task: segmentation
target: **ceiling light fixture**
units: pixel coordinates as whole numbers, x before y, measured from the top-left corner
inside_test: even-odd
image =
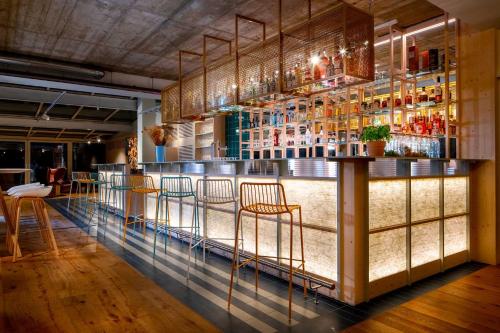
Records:
[[[97,143],[101,143],[101,139],[99,136],[97,139]]]

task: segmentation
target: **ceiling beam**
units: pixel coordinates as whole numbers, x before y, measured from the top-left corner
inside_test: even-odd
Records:
[[[34,127],[30,127],[26,136],[29,137],[31,135],[33,128]]]
[[[71,120],[75,119],[82,110],[84,107],[85,106],[80,106],[74,114],[72,115]]]
[[[7,126],[18,126],[20,125],[28,127],[49,128],[62,129],[60,128],[71,129],[106,131],[117,132],[129,132],[133,131],[133,126],[130,124],[126,124],[110,122],[103,123],[102,121],[87,121],[81,120],[77,121],[53,119],[46,121],[42,120],[38,121],[31,118],[15,117],[6,117],[2,116],[1,121],[2,125]]]
[[[161,97],[159,92],[139,91],[141,90],[111,88],[107,87],[66,82],[38,79],[24,77],[7,75],[0,75],[0,83],[21,85],[35,87],[39,87],[72,91],[101,94],[105,95],[135,98],[155,99],[159,100]]]
[[[132,111],[137,111],[137,105],[136,101],[132,99],[113,97],[95,96],[72,93],[65,93],[57,103],[61,105],[81,106],[97,108],[118,109]],[[57,91],[52,91],[4,86],[0,88],[0,99],[11,100],[39,103],[44,103],[51,104],[61,93]]]
[[[103,121],[105,122],[109,120],[111,118],[117,113],[121,110],[120,109],[116,109],[110,113]]]

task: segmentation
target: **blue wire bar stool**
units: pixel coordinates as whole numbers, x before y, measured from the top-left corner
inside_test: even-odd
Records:
[[[73,184],[76,183],[76,192],[79,196],[79,201],[81,204],[82,184],[85,183],[90,177],[90,176],[88,172],[72,172],[71,174],[71,178],[70,189],[67,204],[67,210],[69,210],[70,204],[70,203],[72,196]]]
[[[114,215],[118,210],[118,195],[121,195],[122,199],[122,208],[125,204],[125,200],[123,194],[132,189],[129,179],[129,175],[119,174],[112,174],[110,178],[110,187],[107,192],[107,196],[105,204],[105,209],[103,214],[104,228],[104,238],[106,234],[109,213],[111,206],[114,207]],[[110,197],[112,193],[112,198]]]
[[[103,173],[91,172],[89,175],[89,179],[83,182],[87,184],[86,199],[86,208],[85,210],[89,217],[88,222],[88,228],[87,232],[90,233],[90,226],[98,226],[99,216],[99,209],[101,209],[103,202],[101,199],[103,193],[106,199],[107,183]],[[97,224],[91,224],[93,216],[97,211]],[[89,208],[91,208],[91,212],[89,214]],[[102,191],[104,188],[104,192]]]
[[[232,181],[229,179],[199,179],[196,183],[196,200],[197,202],[196,207],[200,202],[203,206],[204,217],[203,220],[203,235],[197,239],[193,245],[194,234],[192,232],[190,237],[189,254],[187,277],[189,280],[189,275],[191,263],[192,249],[200,244],[203,244],[203,263],[205,261],[206,240],[234,240],[235,238],[209,238],[207,234],[207,211],[208,205],[222,205],[232,203],[236,204],[238,201],[235,196]],[[237,235],[236,228],[236,219],[234,220],[235,236]],[[241,232],[243,234],[242,229]]]
[[[156,204],[155,202],[156,209],[155,216],[155,220],[154,224],[157,225],[159,194],[160,190],[155,187],[154,182],[152,176],[142,175],[129,175],[129,182],[131,189],[127,193],[128,195],[126,209],[125,220],[123,228],[123,241],[127,240],[126,239],[127,229],[128,224],[134,224],[135,229],[135,223],[138,222],[142,223],[143,227],[143,234],[145,238],[146,232],[146,213],[143,211],[142,219],[140,216],[136,216],[133,222],[129,222],[129,216],[132,203],[132,196],[135,194],[143,195],[147,198],[148,194],[155,194]]]
[[[199,218],[196,194],[193,190],[191,178],[184,176],[167,176],[161,178],[161,186],[159,199],[157,203],[156,217],[154,231],[153,257],[155,256],[158,227],[158,215],[162,199],[165,199],[166,205],[166,219],[163,225],[164,243],[164,250],[166,254],[166,233],[168,230],[169,238],[171,238],[171,231],[177,232],[178,238],[182,238],[180,236],[179,230],[185,228],[191,228],[191,234],[193,234],[193,226],[194,224],[195,237],[199,238]],[[185,227],[180,225],[172,227],[170,223],[171,217],[169,207],[169,199],[175,198],[176,199],[190,198],[191,196],[193,200],[192,223],[190,227]],[[181,221],[181,216],[178,220]]]
[[[230,282],[228,301],[228,310],[230,309],[233,284],[234,271],[243,266],[251,262],[255,262],[255,275],[256,290],[258,290],[258,263],[261,258],[271,258],[278,260],[289,260],[289,286],[288,291],[289,305],[288,318],[290,323],[291,317],[293,274],[298,270],[302,269],[302,275],[305,276],[304,245],[303,239],[301,206],[294,204],[291,205],[287,203],[283,185],[279,183],[252,183],[244,182],[240,184],[240,208],[238,214]],[[265,256],[259,256],[258,251],[258,215],[280,215],[283,214],[290,214],[290,240],[289,257]],[[255,214],[255,255],[239,263],[237,260],[238,254],[238,234],[243,212]],[[293,259],[293,211],[298,209],[299,217],[300,242],[301,246],[301,259]],[[306,281],[303,278],[304,297],[307,297]],[[299,261],[300,263],[295,269],[293,266],[293,261]]]

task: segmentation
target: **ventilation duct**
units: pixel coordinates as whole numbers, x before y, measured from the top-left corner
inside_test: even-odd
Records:
[[[0,55],[0,71],[7,72],[18,72],[30,74],[34,74],[77,79],[102,79],[104,76],[104,72],[99,70],[84,68],[71,65],[28,59],[5,56]]]

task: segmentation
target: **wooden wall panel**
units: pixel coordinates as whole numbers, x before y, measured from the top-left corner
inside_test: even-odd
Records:
[[[492,264],[498,264],[500,257],[500,229],[498,221],[499,203],[497,192],[500,188],[499,167],[496,161],[500,151],[499,135],[500,125],[500,116],[496,116],[499,109],[499,85],[497,75],[500,65],[500,47],[497,43],[500,39],[498,31],[494,29],[482,31],[474,31],[462,23],[461,28],[459,64],[461,97],[460,106],[460,147],[459,156],[463,158],[484,160],[477,163],[472,167],[470,181],[470,215],[471,259]]]

